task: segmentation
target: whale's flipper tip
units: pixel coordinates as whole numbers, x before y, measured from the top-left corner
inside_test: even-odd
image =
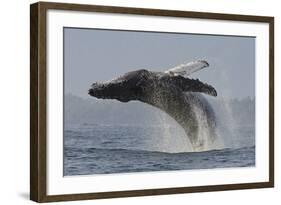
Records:
[[[209,66],[209,63],[207,61],[203,60],[198,60],[190,62],[181,64],[168,70],[164,72],[166,73],[176,75],[188,76],[195,72],[199,71],[200,70]]]

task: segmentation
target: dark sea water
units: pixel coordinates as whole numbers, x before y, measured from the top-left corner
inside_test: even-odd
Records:
[[[77,175],[82,175],[137,172],[152,171],[184,170],[199,169],[225,168],[230,167],[248,167],[255,166],[255,157],[254,134],[252,127],[244,127],[236,128],[235,133],[237,137],[230,140],[226,138],[226,145],[222,148],[199,152],[193,152],[187,139],[184,133],[172,127],[166,128],[154,126],[115,125],[114,125],[86,124],[81,125],[73,125],[65,127],[64,136],[64,176]],[[234,145],[230,147],[229,142]]]

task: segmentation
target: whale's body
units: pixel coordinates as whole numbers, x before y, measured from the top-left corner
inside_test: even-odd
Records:
[[[156,107],[168,114],[183,128],[191,143],[194,149],[199,149],[204,146],[204,142],[200,140],[199,133],[202,118],[204,118],[205,122],[204,126],[207,127],[211,139],[214,139],[215,135],[215,115],[212,108],[206,99],[201,93],[209,94],[216,97],[217,93],[213,87],[200,81],[187,78],[180,76],[176,76],[161,72],[155,72],[144,70],[138,70],[127,73],[116,79],[103,83],[94,83],[89,91],[89,95],[103,99],[115,99],[124,102],[128,102],[132,100],[136,100]]]

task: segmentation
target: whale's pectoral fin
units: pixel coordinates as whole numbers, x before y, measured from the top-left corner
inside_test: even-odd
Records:
[[[198,61],[194,61],[186,63],[181,64],[170,69],[164,72],[170,74],[171,76],[176,75],[187,76],[191,75],[191,74],[209,66],[208,62],[204,60],[196,60]]]
[[[217,96],[217,92],[213,86],[209,85],[206,83],[204,83],[197,79],[196,80],[194,79],[187,78],[180,76],[173,76],[170,78],[172,78],[174,83],[184,91],[182,92],[199,92],[207,94],[213,96]]]

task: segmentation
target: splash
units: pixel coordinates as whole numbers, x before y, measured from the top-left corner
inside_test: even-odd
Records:
[[[158,116],[158,122],[161,128],[161,139],[157,141],[158,151],[173,153],[186,152],[192,152],[193,150],[192,146],[189,139],[186,135],[184,130],[183,129],[175,120],[165,113],[161,112]]]
[[[224,140],[220,131],[216,128],[211,128],[208,122],[208,118],[206,114],[202,108],[195,103],[193,103],[191,111],[195,113],[197,123],[198,127],[198,133],[197,142],[193,146],[189,139],[188,133],[186,133],[182,127],[171,117],[167,114],[157,109],[159,111],[156,113],[159,126],[159,129],[161,133],[161,139],[155,139],[154,146],[154,150],[165,152],[175,153],[182,152],[198,152],[225,148],[224,144]],[[230,115],[231,111],[229,106],[229,109],[227,115]],[[206,106],[212,106],[211,104]]]
[[[195,113],[198,124],[198,136],[196,144],[193,147],[193,151],[206,151],[214,149],[222,149],[224,148],[224,144],[222,139],[217,129],[215,128],[214,132],[210,130],[210,126],[208,123],[207,117],[205,113],[204,113],[202,109],[195,105],[193,105],[193,110]]]

